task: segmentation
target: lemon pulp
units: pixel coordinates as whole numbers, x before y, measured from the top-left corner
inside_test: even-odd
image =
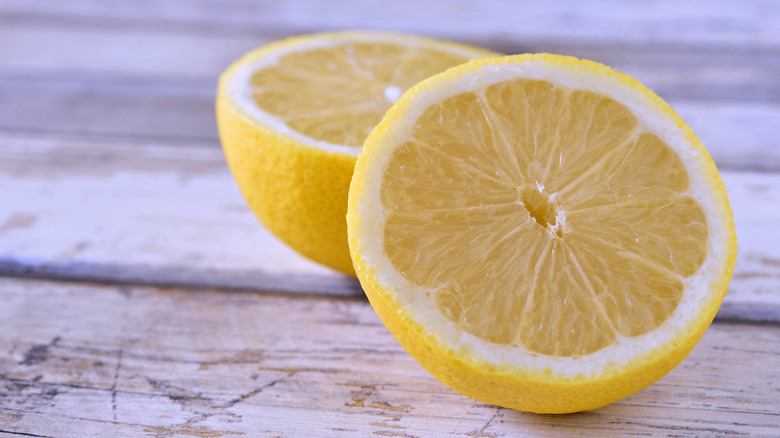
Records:
[[[704,210],[689,194],[688,174],[678,153],[641,125],[631,111],[617,101],[591,91],[572,89],[543,80],[517,79],[497,83],[445,99],[427,108],[391,157],[384,174],[380,194],[385,213],[383,248],[395,269],[410,282],[427,290],[444,316],[460,328],[490,343],[518,345],[532,352],[554,356],[573,357],[590,354],[615,343],[621,337],[635,337],[661,326],[675,309],[684,292],[686,279],[696,273],[707,255],[708,227]]]
[[[265,112],[278,118],[292,129],[313,139],[360,149],[364,140],[392,104],[405,90],[423,79],[473,58],[473,53],[461,55],[430,47],[399,44],[393,41],[383,42],[361,42],[357,40],[346,40],[338,44],[280,56],[275,63],[258,70],[250,78],[254,103]]]

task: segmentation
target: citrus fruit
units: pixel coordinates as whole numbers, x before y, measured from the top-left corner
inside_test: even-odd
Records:
[[[598,408],[627,396],[659,380],[688,355],[711,322],[725,294],[736,259],[736,237],[728,197],[714,163],[692,131],[665,102],[634,79],[595,62],[548,54],[530,54],[472,61],[425,80],[404,93],[366,140],[356,165],[350,192],[347,220],[350,246],[358,277],[375,311],[403,347],[436,378],[462,393],[487,403],[538,413],[567,413]]]
[[[473,58],[486,56],[494,53],[468,46],[425,38],[388,33],[368,32],[347,32],[296,37],[273,43],[250,52],[230,66],[221,76],[216,104],[219,133],[228,164],[246,201],[266,228],[302,255],[342,272],[354,274],[348,248],[345,217],[348,191],[355,160],[367,135],[402,92],[422,79]]]

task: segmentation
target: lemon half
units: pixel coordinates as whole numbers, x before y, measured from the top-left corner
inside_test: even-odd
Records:
[[[348,190],[356,158],[366,137],[397,98],[407,89],[419,81],[470,59],[493,55],[494,53],[464,45],[414,36],[367,31],[310,35],[292,38],[270,44],[249,53],[229,67],[221,76],[216,105],[219,133],[228,164],[246,201],[266,228],[302,255],[339,271],[354,274],[348,248],[345,220]]]
[[[689,354],[716,314],[732,274],[736,256],[736,237],[727,193],[713,161],[692,131],[666,103],[636,80],[597,63],[558,55],[532,54],[472,61],[421,82],[403,95],[366,140],[352,179],[347,217],[350,246],[358,278],[380,318],[405,349],[436,378],[460,392],[484,402],[537,413],[566,413],[598,408],[632,394],[660,379]]]

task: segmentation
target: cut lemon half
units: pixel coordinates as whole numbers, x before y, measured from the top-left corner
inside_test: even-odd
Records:
[[[597,63],[564,56],[535,54],[472,61],[424,81],[404,94],[367,139],[356,166],[349,195],[348,222],[349,242],[358,278],[380,318],[407,351],[435,377],[460,392],[484,402],[537,413],[565,413],[598,408],[629,395],[660,379],[688,355],[713,319],[726,292],[736,259],[736,237],[728,197],[715,165],[693,132],[666,103],[636,80]]]
[[[219,133],[228,164],[246,201],[267,229],[304,256],[342,272],[354,274],[348,248],[345,218],[348,192],[355,161],[365,138],[396,99],[408,88],[423,79],[471,59],[496,54],[464,45],[424,38],[388,33],[366,32],[347,32],[296,37],[273,43],[249,53],[229,67],[221,76],[216,104]]]

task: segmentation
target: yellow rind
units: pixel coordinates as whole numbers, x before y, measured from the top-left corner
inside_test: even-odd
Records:
[[[248,115],[231,100],[228,90],[229,80],[241,66],[255,62],[262,58],[312,42],[347,39],[357,40],[367,36],[383,36],[399,42],[406,42],[471,53],[475,56],[496,56],[496,53],[466,45],[421,37],[385,32],[356,31],[298,36],[273,43],[250,52],[230,66],[220,77],[216,103],[217,122],[221,141],[228,165],[247,203],[266,228],[300,254],[314,261],[349,275],[355,275],[347,244],[346,215],[348,192],[356,157],[345,153],[327,151],[298,142],[288,135],[276,132]]]
[[[251,121],[223,95],[217,100],[217,115],[220,128],[220,137],[229,167],[247,203],[267,229],[302,255],[312,260],[347,274],[354,275],[346,241],[346,200],[356,157],[304,146]]]
[[[692,131],[668,104],[634,78],[597,63],[559,55],[541,54],[528,54],[498,58],[474,60],[427,79],[408,90],[389,111],[367,139],[357,162],[350,190],[347,218],[350,248],[356,273],[373,308],[391,333],[408,353],[437,379],[459,392],[483,402],[535,413],[568,413],[599,408],[628,396],[658,381],[689,355],[712,321],[726,293],[736,260],[737,244],[730,204],[721,178],[709,154]],[[358,249],[364,232],[381,232],[381,230],[365,230],[358,209],[360,202],[374,203],[381,209],[376,193],[376,181],[366,174],[370,169],[376,172],[383,155],[389,152],[383,141],[396,135],[397,121],[408,117],[412,99],[455,77],[474,72],[486,66],[511,63],[542,62],[562,68],[604,75],[621,84],[626,85],[646,98],[683,133],[685,138],[695,149],[697,170],[708,184],[717,211],[713,212],[723,218],[723,232],[727,233],[722,269],[714,275],[709,286],[709,297],[671,341],[634,358],[619,369],[608,367],[597,373],[586,375],[565,375],[552,369],[530,370],[507,364],[492,364],[470,351],[458,351],[413,318],[408,310],[399,303],[394,291],[382,284],[380,273],[366,261]]]
[[[365,261],[357,255],[355,259],[356,271],[370,303],[384,324],[399,343],[415,360],[437,379],[460,393],[483,402],[528,412],[541,413],[570,413],[600,408],[626,397],[658,381],[687,357],[701,338],[714,317],[722,297],[700,315],[698,319],[690,323],[690,329],[674,343],[650,353],[644,358],[638,358],[621,370],[606,370],[598,376],[565,377],[554,372],[534,372],[508,367],[499,367],[472,356],[461,354],[442,342],[433,334],[427,333],[425,327],[413,320],[394,298],[391,292],[379,285],[376,271],[365,266]]]

